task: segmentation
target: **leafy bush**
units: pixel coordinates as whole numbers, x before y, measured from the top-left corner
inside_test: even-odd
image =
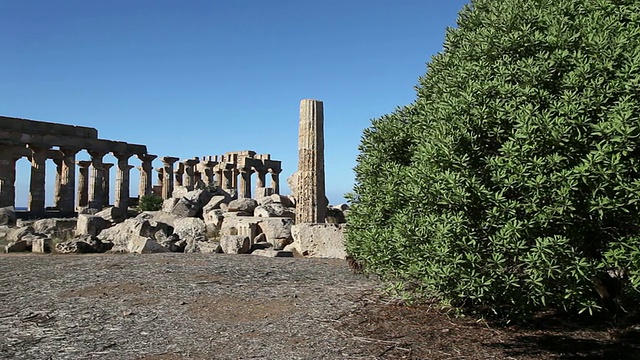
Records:
[[[151,194],[149,195],[145,195],[140,198],[138,208],[141,211],[158,211],[162,209],[163,201],[162,197],[155,195]]]
[[[457,29],[448,29],[443,51],[432,58],[425,75],[419,81],[417,101],[377,120],[363,133],[348,224],[347,247],[350,254],[372,272],[409,285],[424,295],[436,297],[450,304],[482,306],[512,317],[523,316],[535,310],[547,307],[592,312],[612,301],[636,301],[640,298],[640,2],[633,0],[476,0],[459,13]]]

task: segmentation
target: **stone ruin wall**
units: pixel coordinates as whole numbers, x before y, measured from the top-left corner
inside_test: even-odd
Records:
[[[181,161],[174,157],[160,157],[163,166],[157,170],[158,185],[152,186],[153,170],[152,161],[158,157],[148,153],[145,145],[99,139],[97,130],[93,128],[0,116],[0,207],[15,206],[16,161],[26,157],[31,163],[28,208],[30,217],[41,217],[45,215],[45,160],[52,159],[56,166],[56,172],[54,188],[54,209],[62,216],[72,216],[85,209],[93,209],[97,211],[110,204],[109,197],[110,184],[109,169],[115,165],[116,170],[114,206],[126,210],[132,199],[130,195],[130,171],[134,166],[129,164],[129,159],[134,156],[140,160],[140,166],[136,167],[140,173],[138,196],[156,193],[165,199],[170,198],[175,185],[193,189],[197,183],[212,184],[232,195],[242,198],[252,198],[252,174],[256,179],[255,198],[279,193],[279,175],[281,171],[281,161],[272,160],[269,154],[257,154],[253,151],[228,152],[223,155],[198,157]],[[91,160],[76,161],[76,154],[84,149],[90,154]],[[102,158],[110,152],[117,160],[116,164],[105,163]],[[271,175],[271,187],[265,187],[267,174]],[[78,175],[76,180],[76,166]]]

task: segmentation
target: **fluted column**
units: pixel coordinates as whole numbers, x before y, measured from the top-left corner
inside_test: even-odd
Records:
[[[326,208],[325,191],[324,164],[323,102],[315,100],[303,99],[300,104],[299,141],[299,153],[297,193],[296,223],[323,223],[325,219]]]
[[[184,177],[184,186],[190,191],[194,189],[195,181],[195,167],[199,162],[198,157],[193,159],[188,159],[183,162],[185,176]]]
[[[134,167],[128,163],[131,154],[125,153],[114,153],[114,155],[117,159],[116,176],[116,181],[114,206],[126,211],[128,208],[128,204],[130,196],[130,170]]]
[[[214,169],[215,163],[211,161],[202,161],[200,164],[201,171],[202,175],[202,180],[208,185],[214,183],[215,179],[214,178]]]
[[[91,165],[91,161],[79,161],[77,162],[79,169],[78,190],[77,194],[78,202],[78,208],[84,208],[88,206],[89,180],[89,166]]]
[[[175,185],[178,186],[183,186],[185,169],[184,168],[184,164],[180,162],[178,162],[176,166],[176,168],[174,172],[175,176]]]
[[[225,181],[224,166],[226,166],[222,163],[218,163],[215,169],[216,176],[215,174],[217,187],[220,189],[223,189],[225,184],[224,181]]]
[[[139,192],[139,197],[151,194],[153,189],[152,184],[152,172],[153,168],[152,165],[152,161],[158,156],[149,154],[143,155],[137,155],[142,162],[140,169]]]
[[[264,169],[256,169],[257,175],[256,188],[263,188],[265,187],[265,183],[266,173]]]
[[[104,197],[103,192],[103,183],[104,169],[103,158],[106,153],[99,151],[89,151],[91,158],[91,163],[89,187],[88,202],[88,207],[92,209],[101,210],[103,206]]]
[[[173,164],[179,159],[175,157],[163,157],[161,160],[164,166],[163,169],[164,177],[162,185],[162,198],[165,199],[171,198],[174,186],[173,177]]]
[[[0,207],[15,206],[15,191],[16,169],[16,162],[21,156],[15,154],[8,148],[1,148],[0,153]]]
[[[52,159],[56,167],[56,171],[54,181],[54,197],[53,195],[54,203],[54,208],[59,209],[61,198],[61,188],[62,166],[62,158],[54,158]]]
[[[271,188],[273,189],[273,193],[276,194],[280,194],[279,175],[281,171],[282,170],[277,170],[269,169],[269,173],[271,174]]]
[[[59,152],[62,154],[62,163],[60,175],[60,181],[59,200],[57,206],[61,215],[69,215],[74,212],[75,194],[75,157],[79,149],[65,148],[60,148]]]
[[[238,191],[238,198],[251,198],[251,175],[253,171],[247,168],[242,168],[238,170],[240,174],[240,185]]]
[[[48,148],[30,147],[32,153],[31,156],[31,166],[30,189],[28,204],[28,209],[31,215],[38,217],[44,215],[45,211],[45,173],[46,157]]]
[[[103,206],[109,206],[110,204],[110,169],[115,165],[112,163],[103,163],[103,167],[102,188],[102,194],[103,198],[102,202]]]

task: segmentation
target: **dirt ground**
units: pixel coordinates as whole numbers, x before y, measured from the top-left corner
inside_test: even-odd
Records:
[[[465,317],[454,317],[429,305],[407,306],[382,294],[378,280],[352,273],[344,261],[291,258],[266,258],[250,255],[165,254],[142,255],[0,255],[0,359],[143,359],[147,360],[212,359],[640,359],[640,321],[617,322],[541,316],[529,325],[504,327]]]

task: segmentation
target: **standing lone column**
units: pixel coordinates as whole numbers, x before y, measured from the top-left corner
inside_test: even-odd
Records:
[[[324,223],[325,219],[326,207],[324,167],[323,102],[315,100],[303,99],[300,104],[299,141],[299,158],[297,180],[297,195],[296,224],[307,223]]]
[[[30,193],[29,196],[28,209],[31,214],[37,217],[44,215],[45,211],[45,167],[47,151],[47,148],[30,147],[32,152],[31,161]]]
[[[77,163],[79,167],[78,192],[78,208],[84,208],[88,206],[89,171],[89,167],[92,161],[84,161],[78,161]]]
[[[139,196],[140,197],[151,194],[153,189],[152,182],[152,172],[153,168],[152,165],[152,161],[158,156],[156,155],[144,154],[146,155],[138,155],[138,157],[142,162],[140,169]]]
[[[75,194],[74,195],[75,185],[75,157],[79,149],[64,148],[60,148],[59,152],[62,154],[62,166],[60,176],[60,186],[58,207],[61,215],[69,215],[74,212]]]
[[[106,153],[97,151],[89,151],[91,158],[91,165],[88,200],[88,206],[92,209],[101,210],[103,206],[103,202],[104,198],[103,193],[103,158]]]
[[[180,159],[174,157],[163,157],[161,160],[164,166],[164,178],[162,184],[162,199],[168,199],[172,197],[173,187],[174,182],[173,175],[174,173],[173,168],[173,164]]]

